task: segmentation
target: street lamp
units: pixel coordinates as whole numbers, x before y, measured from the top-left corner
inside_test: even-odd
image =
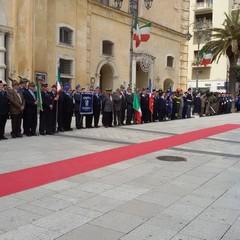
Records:
[[[194,26],[193,32],[194,30],[197,34],[197,42],[198,46],[197,51],[197,60],[196,77],[196,93],[198,90],[199,72],[200,53],[200,45],[202,37],[205,35],[205,40],[208,41],[210,40],[211,36],[211,34],[208,23],[204,23],[200,20],[195,23],[191,23],[189,26],[190,29],[191,24],[192,25]],[[189,41],[192,37],[192,36],[189,31],[190,30],[188,28],[188,32],[185,35],[186,40]]]
[[[138,0],[129,0],[129,6],[131,19],[130,26],[130,63],[129,80],[129,84],[131,87],[132,83],[132,72],[133,54],[133,37],[134,19],[138,14]],[[123,2],[123,0],[114,0],[115,7],[119,10],[120,9],[121,9]],[[144,4],[147,10],[149,10],[152,6],[152,4],[153,0],[144,0]]]

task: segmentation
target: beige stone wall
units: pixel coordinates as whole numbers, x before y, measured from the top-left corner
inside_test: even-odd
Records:
[[[15,78],[20,75],[34,80],[35,72],[43,72],[47,73],[50,85],[56,82],[57,76],[57,66],[59,58],[72,59],[74,63],[73,72],[71,79],[72,87],[79,83],[83,86],[89,85],[91,77],[96,80],[95,85],[99,83],[101,68],[108,66],[109,70],[108,75],[112,70],[112,75],[113,87],[116,88],[125,81],[129,82],[130,42],[130,17],[128,13],[128,1],[124,1],[124,6],[120,11],[112,8],[113,1],[110,2],[110,8],[93,0],[1,0],[5,9],[8,14],[8,23],[13,29],[11,76]],[[144,0],[139,0],[139,15],[140,25],[144,24],[148,20],[152,21],[151,36],[150,40],[146,43],[142,43],[138,49],[134,47],[133,52],[138,53],[147,52],[155,58],[151,72],[145,75],[150,76],[155,82],[155,86],[162,88],[165,80],[169,79],[173,82],[174,88],[186,86],[186,63],[187,49],[184,44],[183,26],[187,20],[187,7],[183,4],[187,4],[189,0],[160,1],[154,0],[152,8],[148,11],[144,6]],[[74,31],[73,47],[62,46],[59,42],[58,29],[61,24],[68,26]],[[114,57],[110,58],[103,57],[101,53],[103,40],[108,40],[114,42]],[[169,54],[175,58],[174,67],[170,69],[166,67],[166,59]],[[185,6],[185,12],[182,11],[184,7]]]

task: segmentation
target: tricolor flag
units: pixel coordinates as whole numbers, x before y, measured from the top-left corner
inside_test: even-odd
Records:
[[[203,49],[201,54],[202,56],[201,65],[208,66],[206,65],[211,64],[212,56],[212,52],[211,51],[207,51]]]
[[[141,42],[147,42],[149,40],[150,36],[150,32],[151,22],[149,22],[146,24],[140,27],[139,26],[138,16],[137,16],[135,21],[134,28],[133,40],[137,41],[136,42],[136,45],[134,46],[138,47],[139,46]]]
[[[134,89],[134,93],[133,104],[133,108],[135,111],[135,118],[137,123],[141,123],[142,112],[141,109],[138,97],[136,91],[136,89]]]
[[[61,79],[60,66],[58,66],[57,79],[57,85],[56,83],[57,87],[57,92],[60,92],[61,88]]]

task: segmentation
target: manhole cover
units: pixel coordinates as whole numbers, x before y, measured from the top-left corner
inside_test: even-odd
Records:
[[[157,160],[166,161],[177,162],[181,161],[185,161],[186,163],[187,159],[186,158],[175,156],[160,156],[155,158],[159,159]]]

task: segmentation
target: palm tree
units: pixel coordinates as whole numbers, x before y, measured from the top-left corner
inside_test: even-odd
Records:
[[[207,50],[212,52],[212,62],[216,61],[217,63],[222,55],[227,56],[229,63],[229,90],[235,99],[236,93],[237,63],[240,56],[240,17],[239,19],[240,14],[240,10],[232,11],[231,15],[228,15],[225,13],[226,18],[223,24],[223,28],[211,28],[212,33],[212,37],[210,41],[203,46],[203,50]]]

